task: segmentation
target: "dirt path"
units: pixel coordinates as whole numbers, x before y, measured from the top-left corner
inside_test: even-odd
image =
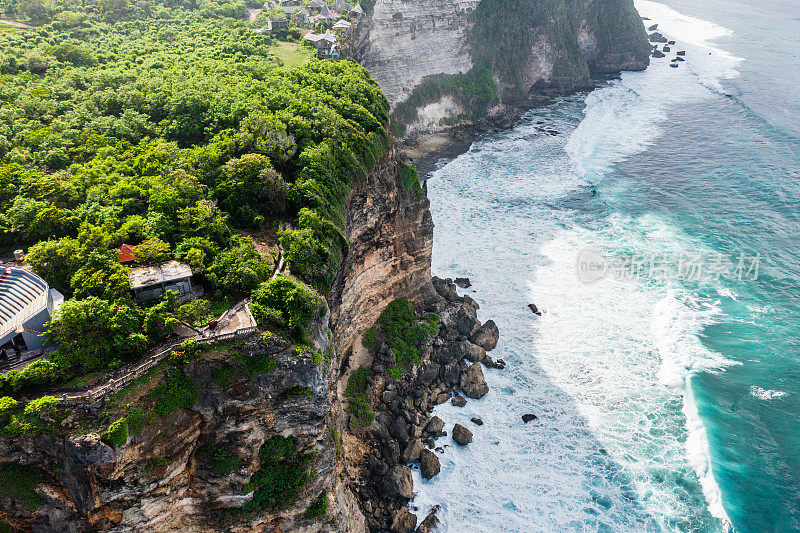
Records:
[[[18,22],[5,19],[0,19],[0,24],[4,24],[20,28],[27,29],[33,29],[33,26]]]

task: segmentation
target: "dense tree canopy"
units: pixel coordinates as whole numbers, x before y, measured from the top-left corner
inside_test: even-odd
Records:
[[[350,185],[373,167],[389,147],[387,101],[363,68],[351,61],[314,61],[292,68],[282,66],[271,50],[274,43],[267,34],[256,32],[244,21],[245,2],[217,0],[88,0],[81,2],[42,0],[6,0],[0,8],[38,26],[30,30],[0,31],[0,247],[27,249],[27,261],[46,281],[70,298],[53,321],[52,336],[61,342],[60,374],[101,369],[113,362],[133,358],[169,331],[170,303],[155,315],[137,309],[130,296],[127,267],[119,263],[116,249],[124,243],[140,247],[142,264],[174,258],[189,264],[209,290],[242,297],[270,278],[274,257],[259,251],[247,235],[280,221],[286,229],[279,234],[290,273],[318,291],[327,291],[341,261],[344,205]],[[288,308],[271,301],[272,309]]]

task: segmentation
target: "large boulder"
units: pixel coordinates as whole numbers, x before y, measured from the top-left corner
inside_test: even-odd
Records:
[[[460,387],[466,397],[476,399],[482,398],[489,390],[484,377],[481,365],[480,363],[474,363],[461,374]]]
[[[460,445],[466,445],[472,442],[473,436],[472,432],[461,424],[455,424],[454,429],[453,427],[452,437],[455,442]]]
[[[482,347],[475,344],[469,341],[460,341],[460,349],[463,354],[464,358],[471,362],[475,362],[482,361],[486,356],[486,351]]]
[[[438,528],[439,522],[438,517],[433,512],[427,516],[416,530],[416,533],[432,533]]]
[[[416,438],[411,440],[408,444],[404,449],[402,455],[402,460],[405,462],[411,462],[419,459],[421,453],[424,448],[420,438]]]
[[[436,292],[443,298],[451,302],[459,302],[461,299],[457,292],[455,283],[450,279],[443,279],[436,277],[432,277],[432,284]]]
[[[456,318],[456,326],[459,334],[464,338],[468,338],[475,330],[479,324],[476,317],[474,316],[474,310],[470,307],[462,307],[459,311]]]
[[[480,347],[486,351],[491,351],[496,347],[499,337],[499,331],[494,321],[493,320],[489,320],[470,336],[470,342]]]
[[[413,481],[411,469],[407,466],[398,464],[393,467],[389,472],[385,480],[385,487],[387,492],[390,496],[408,499],[413,498]]]
[[[435,453],[427,449],[423,449],[420,454],[421,475],[426,479],[430,479],[440,472],[440,462]]]
[[[436,437],[443,436],[444,421],[437,416],[432,416],[425,428],[425,431],[432,436]]]
[[[416,527],[417,517],[406,508],[402,506],[395,514],[390,527],[391,533],[409,533],[413,532],[415,527]]]

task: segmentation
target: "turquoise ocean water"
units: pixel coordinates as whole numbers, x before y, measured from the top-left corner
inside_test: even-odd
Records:
[[[576,95],[530,113],[516,129],[483,137],[464,154],[442,164],[428,179],[435,225],[433,268],[437,276],[470,276],[482,319],[494,318],[502,333],[494,354],[510,363],[505,371],[487,370],[491,393],[461,409],[444,404],[437,411],[449,424],[480,416],[484,421],[470,447],[445,447],[441,474],[432,480],[415,479],[419,492],[412,504],[423,511],[437,503],[447,531],[703,531],[800,532],[800,4],[790,1],[637,0],[637,9],[686,52],[686,62],[676,69],[667,66],[672,54],[640,73],[628,73],[587,95]],[[602,257],[608,270],[603,278],[587,284],[578,277],[579,259]],[[545,313],[535,318],[525,306],[534,301]],[[540,419],[525,426],[519,417],[534,412]]]

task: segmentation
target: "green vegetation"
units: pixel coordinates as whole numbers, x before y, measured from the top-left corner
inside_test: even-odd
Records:
[[[353,423],[355,427],[362,428],[370,426],[374,419],[375,415],[372,409],[366,394],[368,386],[368,381],[372,374],[372,370],[366,366],[361,366],[352,372],[349,378],[344,394],[350,401],[347,412],[353,415]]]
[[[220,476],[229,474],[238,469],[241,465],[241,459],[232,453],[228,445],[217,446],[207,445],[201,448],[198,454],[200,459],[208,468],[213,473]]]
[[[308,519],[315,519],[327,516],[329,511],[328,496],[327,490],[324,490],[318,497],[314,499],[304,515]]]
[[[423,198],[423,192],[419,178],[418,171],[412,165],[403,164],[401,171],[401,176],[404,188],[407,190],[414,190],[418,198]]]
[[[499,103],[499,98],[491,71],[487,68],[474,68],[465,73],[453,74],[438,74],[425,76],[413,90],[410,96],[396,106],[391,118],[396,121],[398,130],[393,131],[397,136],[405,133],[405,125],[413,123],[418,118],[418,110],[429,104],[437,102],[444,96],[449,95],[469,113],[463,116],[455,117],[455,120],[471,120],[475,121],[485,117],[490,107]]]
[[[195,382],[184,374],[179,368],[173,367],[167,367],[165,370],[165,380],[153,389],[149,394],[155,401],[154,411],[163,418],[167,418],[174,410],[181,408],[190,408],[196,403],[198,396],[198,392]]]
[[[121,447],[127,444],[128,436],[127,421],[124,417],[111,424],[101,436],[102,441],[114,447]]]
[[[266,354],[257,353],[249,356],[239,354],[233,357],[234,361],[242,365],[244,373],[254,377],[271,372],[276,368],[277,363]]]
[[[235,369],[230,365],[224,364],[221,366],[216,368],[211,371],[211,379],[216,385],[223,389],[227,388],[235,380]]]
[[[375,349],[377,338],[376,340],[377,327],[373,326],[364,333],[362,337],[362,345],[369,350],[373,350]]]
[[[0,484],[3,488],[3,497],[9,498],[19,502],[27,509],[32,512],[47,502],[35,492],[35,486],[43,481],[40,473],[35,467],[14,463],[4,463],[0,465]]]
[[[306,386],[296,385],[286,390],[285,390],[283,394],[285,398],[289,399],[300,398],[314,398],[314,392]]]
[[[59,423],[65,418],[66,414],[63,410],[59,411],[59,400],[52,396],[45,396],[31,400],[28,404],[23,406],[13,398],[6,396],[0,398],[0,436],[17,436],[29,434],[48,433],[55,433]]]
[[[310,61],[314,56],[313,52],[311,49],[304,47],[297,43],[287,42],[278,42],[272,50],[284,66],[293,67],[302,65]]]
[[[30,416],[44,417],[45,416],[51,416],[56,412],[58,404],[58,399],[52,396],[44,396],[30,401],[26,406],[24,410],[24,414]]]
[[[328,291],[342,258],[345,202],[351,185],[364,178],[388,149],[388,102],[363,68],[350,61],[309,61],[305,50],[292,43],[276,44],[268,34],[254,32],[244,20],[245,4],[237,0],[158,0],[93,2],[28,0],[6,4],[7,15],[39,25],[28,31],[0,31],[0,249],[28,248],[26,258],[33,269],[68,298],[52,321],[49,339],[62,344],[56,356],[0,379],[0,394],[30,391],[111,369],[140,357],[172,332],[178,317],[201,326],[209,317],[206,304],[177,308],[173,302],[161,302],[146,312],[135,305],[129,292],[129,268],[117,262],[117,248],[123,243],[134,245],[142,263],[176,259],[190,264],[212,300],[239,299],[256,290],[256,315],[263,326],[283,329],[299,340],[306,336],[311,315],[325,307],[316,291]],[[287,277],[264,286],[274,266],[273,253],[260,253],[249,235],[279,221],[288,223],[280,238],[287,267],[301,283]]]
[[[298,450],[295,437],[284,437],[280,435],[275,435],[264,443],[259,450],[259,455],[261,462],[260,468],[252,477],[246,492],[253,491],[253,499],[244,506],[244,510],[270,510],[283,508],[295,502],[301,489],[308,483],[312,476],[311,465],[315,456],[311,453],[304,453]]]
[[[332,430],[332,436],[336,452],[337,459],[342,457],[343,448],[341,440],[341,436],[338,430]]]
[[[439,329],[439,316],[435,314],[429,314],[421,322],[416,318],[415,311],[411,304],[405,299],[401,298],[390,303],[381,314],[378,320],[379,327],[396,358],[396,365],[388,370],[396,378],[405,373],[412,364],[420,363],[420,350],[430,337],[436,335]]]
[[[250,305],[250,309],[257,322],[263,327],[271,326],[286,330],[297,342],[307,343],[310,337],[309,325],[316,313],[323,313],[327,311],[324,299],[304,284],[282,274],[259,286],[257,290],[252,293],[253,301]]]

